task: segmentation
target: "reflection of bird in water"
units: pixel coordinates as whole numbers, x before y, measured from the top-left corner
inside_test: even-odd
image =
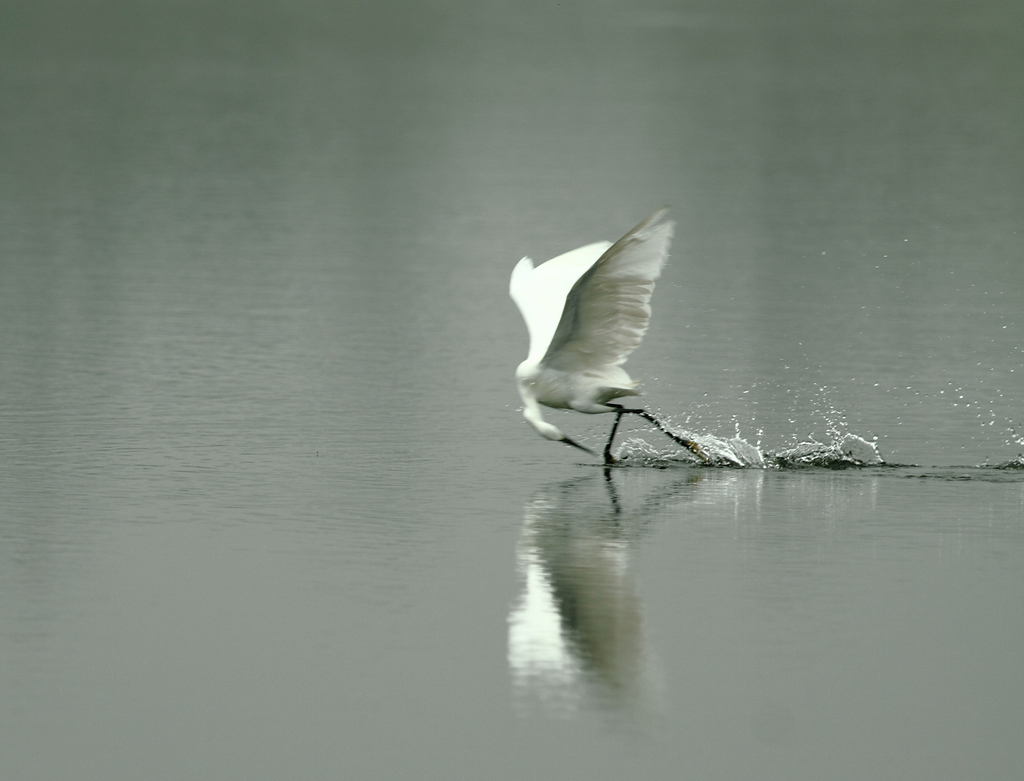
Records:
[[[651,317],[650,297],[667,257],[674,224],[663,220],[665,208],[649,216],[615,243],[597,242],[553,258],[535,269],[530,258],[523,258],[514,268],[510,282],[510,294],[525,320],[530,340],[528,357],[516,369],[517,385],[524,404],[524,417],[542,437],[593,452],[571,439],[542,417],[540,405],[592,414],[616,412],[616,418],[603,453],[605,463],[614,463],[611,445],[623,414],[630,413],[643,417],[676,442],[691,450],[703,460],[708,460],[696,443],[673,434],[659,419],[642,409],[628,409],[611,400],[622,397],[642,395],[622,366],[630,354],[639,346]]]
[[[659,503],[655,502],[629,519],[624,516],[610,473],[606,470],[604,489],[591,475],[540,490],[524,507],[524,526],[517,554],[524,590],[509,615],[509,662],[514,683],[522,702],[534,698],[555,711],[571,712],[593,695],[604,707],[620,711],[651,710],[656,696],[643,634],[643,611],[631,562],[641,525]],[[673,492],[694,479],[691,474],[674,484]]]

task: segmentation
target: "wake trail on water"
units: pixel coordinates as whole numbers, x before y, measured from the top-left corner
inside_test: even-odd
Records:
[[[806,468],[810,467],[839,469],[886,465],[875,443],[855,434],[832,427],[829,431],[829,440],[824,443],[813,438],[776,451],[762,450],[739,435],[729,438],[674,429],[668,420],[659,418],[662,424],[676,436],[693,441],[700,447],[704,458],[684,448],[665,451],[658,449],[642,438],[635,437],[624,440],[616,456],[623,466],[667,467],[681,464],[743,468]]]
[[[922,473],[916,465],[893,463],[884,460],[875,443],[855,434],[838,430],[830,431],[829,441],[824,442],[811,438],[777,450],[762,450],[739,435],[729,438],[677,429],[672,433],[698,443],[706,461],[686,448],[660,450],[642,438],[634,437],[624,440],[617,454],[618,466],[627,467],[669,468],[698,466],[707,467],[770,469],[785,469],[820,468],[837,470],[879,467],[891,468],[898,472],[913,470],[908,476],[931,476],[949,479],[973,479],[984,473],[991,476],[1002,474],[1006,479],[1017,480],[1016,474],[1024,473],[1024,454],[1004,462],[978,464],[960,467],[944,467]]]
[[[885,461],[878,452],[875,444],[853,434],[848,434],[840,440],[826,443],[809,441],[775,451],[764,451],[739,436],[727,439],[708,434],[698,435],[688,434],[684,435],[698,444],[707,458],[705,462],[687,449],[660,451],[642,438],[630,438],[623,443],[617,456],[622,465],[666,467],[675,464],[687,464],[726,467],[755,468],[787,468],[820,467],[833,469],[885,465]]]

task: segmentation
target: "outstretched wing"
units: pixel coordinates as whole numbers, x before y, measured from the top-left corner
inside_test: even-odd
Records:
[[[529,257],[521,259],[514,269],[510,281],[510,295],[520,311],[526,324],[530,339],[529,354],[527,360],[538,361],[545,355],[559,322],[567,296],[575,283],[601,256],[612,245],[608,242],[597,242],[571,251],[550,260],[535,268]]]
[[[661,221],[668,209],[661,209],[643,221],[607,249],[595,263],[575,282],[566,298],[560,319],[542,360],[544,366],[565,371],[576,372],[621,365],[639,344],[648,327],[651,314],[650,301],[654,283],[666,261],[675,223]]]

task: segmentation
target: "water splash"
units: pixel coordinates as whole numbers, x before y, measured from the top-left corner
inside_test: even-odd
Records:
[[[776,452],[764,451],[738,435],[728,439],[708,434],[700,435],[681,431],[680,435],[697,442],[707,457],[707,462],[703,462],[695,455],[684,448],[661,452],[644,439],[636,437],[625,440],[620,447],[617,457],[624,466],[633,465],[661,468],[684,464],[720,467],[755,468],[796,468],[813,467],[837,469],[885,464],[875,444],[857,435],[843,432],[826,443],[811,439]]]
[[[815,467],[837,468],[858,467],[885,464],[876,445],[857,435],[847,433],[826,443],[813,440],[803,442],[768,456],[767,460],[771,461],[774,466],[782,468]]]
[[[1024,470],[1024,454],[1019,454],[1017,457],[1008,461],[993,465],[990,468],[1002,470]]]

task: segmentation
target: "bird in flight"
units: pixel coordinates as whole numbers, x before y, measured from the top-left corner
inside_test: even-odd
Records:
[[[697,443],[671,433],[660,420],[643,409],[625,408],[613,399],[640,395],[639,382],[632,380],[622,366],[641,341],[651,317],[650,297],[667,258],[675,223],[663,220],[668,210],[663,208],[646,218],[616,242],[596,242],[566,253],[535,267],[528,256],[519,261],[511,274],[510,295],[523,316],[529,335],[529,353],[515,373],[525,418],[543,438],[562,442],[595,455],[593,451],[571,439],[542,417],[540,405],[591,414],[615,412],[616,418],[602,456],[606,464],[616,463],[610,449],[623,414],[637,414],[704,460],[708,460]]]

